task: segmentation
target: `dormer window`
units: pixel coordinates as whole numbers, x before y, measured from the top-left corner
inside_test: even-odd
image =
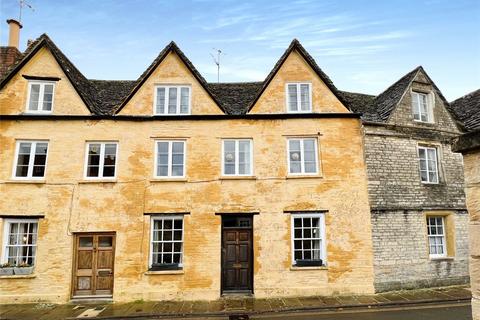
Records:
[[[286,88],[287,106],[287,111],[290,113],[303,113],[312,111],[311,97],[312,97],[311,87],[311,83],[288,83]]]
[[[28,86],[27,112],[32,113],[51,113],[53,109],[54,91],[55,83],[48,81],[29,81]]]
[[[186,115],[190,114],[191,88],[188,86],[163,85],[155,87],[155,94],[154,115]]]
[[[429,94],[418,92],[412,92],[412,106],[414,121],[431,123],[433,120]]]

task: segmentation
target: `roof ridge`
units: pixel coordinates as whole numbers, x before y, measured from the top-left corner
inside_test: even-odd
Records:
[[[452,104],[459,100],[466,98],[469,96],[473,95],[474,94],[480,93],[480,88],[475,90],[474,90],[450,102],[450,104]]]
[[[393,83],[383,91],[376,96],[378,97],[382,95],[382,94],[386,92],[391,88],[393,87],[398,83],[408,76],[414,73],[415,71],[415,73],[419,70],[424,68],[420,66],[417,66],[417,67],[408,72],[402,76],[396,81]]]

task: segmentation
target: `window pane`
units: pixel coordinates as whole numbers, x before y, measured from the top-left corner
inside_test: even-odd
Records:
[[[426,159],[426,150],[424,148],[420,148],[419,151],[419,158],[422,159]]]
[[[29,110],[38,110],[39,99],[40,89],[40,85],[38,84],[32,84],[30,88],[30,93]]]
[[[181,89],[181,94],[180,113],[182,114],[188,114],[189,108],[189,88],[183,87]]]
[[[297,100],[297,85],[295,84],[289,84],[288,87],[288,91],[289,111],[298,111]]]
[[[172,165],[172,176],[183,176],[183,165]]]
[[[27,177],[28,173],[28,166],[22,165],[18,165],[16,169],[15,177]]]
[[[35,154],[38,155],[46,155],[47,153],[48,143],[37,143],[36,146]]]
[[[301,110],[303,111],[310,110],[310,92],[309,87],[311,87],[307,84],[302,84],[300,85],[301,99]]]
[[[45,170],[45,166],[34,166],[32,172],[32,177],[44,177]]]
[[[172,142],[172,152],[175,153],[179,153],[183,154],[184,150],[184,143],[182,142]]]
[[[164,165],[162,165],[157,167],[157,176],[168,176],[168,166]]]
[[[227,141],[223,141],[224,145],[224,173],[227,174],[235,174],[235,163],[236,159],[235,152],[235,141],[229,140]]]
[[[177,88],[175,87],[171,87],[167,89],[169,93],[168,98],[168,114],[176,114],[177,106]]]
[[[88,166],[87,169],[87,177],[98,177],[99,171],[99,167],[97,166]]]
[[[164,87],[161,87],[157,88],[157,94],[156,109],[156,113],[159,114],[164,114],[165,112],[165,89]]]
[[[243,175],[252,173],[251,172],[250,155],[250,141],[239,141],[239,174],[243,174]]]
[[[114,177],[115,175],[115,166],[104,166],[103,171],[103,177]]]
[[[45,84],[44,87],[43,106],[43,110],[46,111],[50,111],[52,110],[53,92],[53,85],[51,84]]]

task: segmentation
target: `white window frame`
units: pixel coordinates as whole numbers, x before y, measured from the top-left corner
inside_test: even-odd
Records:
[[[84,179],[89,180],[114,180],[117,178],[118,168],[118,163],[119,145],[118,141],[87,141],[85,145],[85,150],[84,173]],[[87,176],[88,169],[88,165],[89,145],[92,144],[100,144],[100,150],[99,173],[99,177],[91,177]],[[104,159],[105,151],[105,144],[116,144],[115,165],[115,173],[113,177],[108,176],[103,178]]]
[[[445,217],[443,216],[438,216],[430,215],[425,219],[427,220],[426,225],[427,223],[427,232],[429,256],[431,258],[442,258],[447,257],[448,253],[447,252],[447,241],[445,225]],[[443,239],[442,244],[443,250],[443,254],[432,254],[430,251],[430,238],[434,238],[436,237],[442,237]],[[441,218],[442,225],[442,229],[443,233],[441,234],[431,235],[430,233],[429,222],[429,218]]]
[[[432,93],[427,93],[413,90],[411,91],[412,107],[412,113],[413,119],[415,122],[426,123],[434,123],[433,110],[434,100],[433,102],[434,97]],[[427,105],[426,107],[427,115],[427,121],[425,121],[421,120],[420,105],[420,100],[419,96],[423,96],[421,95],[425,96]],[[420,119],[415,119],[414,105],[413,102],[416,99],[419,110],[417,110],[419,115],[420,115]]]
[[[318,175],[319,173],[319,166],[318,143],[318,139],[314,137],[288,137],[287,140],[287,176]],[[301,165],[301,172],[295,173],[291,173],[290,170],[290,140],[300,140],[300,144],[301,160],[302,158]],[[315,161],[316,163],[315,172],[310,172],[306,173],[305,171],[304,156],[304,141],[307,140],[314,140],[315,152]]]
[[[440,182],[440,175],[438,163],[439,161],[438,148],[434,147],[421,146],[417,146],[417,151],[419,170],[420,175],[420,179],[423,184],[439,184]],[[429,162],[428,154],[428,150],[434,150],[435,154],[435,169],[437,180],[438,181],[434,182],[430,181],[430,177],[429,173],[433,171],[428,171],[428,160]],[[422,173],[421,167],[421,163],[420,152],[421,149],[425,150],[426,159],[425,159],[427,163],[426,164],[427,180],[429,181],[424,181],[423,182],[421,173]]]
[[[254,174],[253,167],[253,139],[249,138],[242,138],[238,139],[230,138],[224,138],[226,139],[222,139],[221,156],[221,172],[222,176],[253,176]],[[249,149],[250,157],[250,173],[248,174],[239,174],[239,142],[242,141],[249,141],[250,151]],[[235,173],[233,174],[226,174],[225,171],[225,163],[224,154],[225,142],[227,141],[231,141],[235,142]]]
[[[15,155],[14,164],[12,172],[12,179],[17,180],[45,180],[47,171],[48,157],[50,147],[49,140],[16,140],[16,148]],[[47,151],[45,163],[44,176],[42,177],[32,177],[34,163],[36,144],[38,143],[47,143]],[[31,143],[30,155],[28,167],[28,172],[26,177],[16,177],[16,173],[18,162],[18,157],[21,143]]]
[[[7,246],[10,234],[10,225],[13,223],[37,223],[37,237],[36,242],[34,246],[37,250],[38,248],[38,244],[39,224],[39,219],[26,219],[8,218],[3,220],[4,227],[3,234],[2,253],[3,253],[1,257],[1,263],[3,264],[8,262],[8,253]],[[37,251],[35,253],[34,263],[32,266],[36,266],[37,255]]]
[[[187,145],[186,140],[182,139],[154,139],[155,146],[154,161],[154,166],[153,175],[154,179],[183,179],[186,177],[187,149]],[[173,142],[182,142],[183,144],[184,157],[183,166],[183,176],[172,176],[172,156],[173,158],[172,150]],[[158,175],[158,142],[168,142],[168,176],[162,176]]]
[[[160,215],[156,216],[151,216],[150,223],[150,230],[149,253],[149,262],[148,269],[152,268],[153,260],[153,254],[154,224],[155,220],[182,220],[182,237],[181,241],[182,245],[182,249],[180,255],[180,262],[178,265],[179,268],[183,268],[183,263],[185,243],[184,241],[185,229],[185,222],[184,215]],[[172,238],[172,247],[174,242],[173,237]]]
[[[325,213],[320,212],[318,213],[292,213],[291,216],[291,260],[292,266],[296,266],[295,251],[295,246],[294,241],[296,240],[294,233],[295,229],[294,224],[294,218],[320,218],[320,240],[321,244],[320,249],[320,258],[322,261],[322,266],[327,266],[327,259],[325,229]],[[302,233],[302,238],[297,239],[303,241],[303,231]],[[303,230],[303,226],[302,229]]]
[[[26,112],[28,113],[39,114],[49,114],[53,112],[54,108],[54,104],[55,92],[56,82],[52,81],[32,80],[28,82],[28,87],[26,107]],[[30,107],[31,92],[31,88],[33,84],[40,84],[39,99],[37,107],[41,107],[42,109],[35,110],[31,110]],[[50,84],[53,85],[52,94],[52,103],[51,110],[43,110],[44,89],[46,84]]]
[[[153,115],[166,116],[191,115],[192,90],[191,85],[183,85],[177,84],[179,85],[167,84],[158,84],[154,86]],[[177,94],[176,113],[168,113],[169,89],[170,88],[177,88]],[[157,113],[156,107],[157,98],[157,94],[158,88],[165,88],[165,104],[164,113]],[[181,109],[180,104],[181,106],[181,88],[187,88],[189,92],[188,107],[188,113],[180,113]]]
[[[285,86],[286,103],[286,107],[287,113],[312,113],[312,83],[308,82],[287,82]],[[300,90],[301,85],[308,85],[309,89],[309,109],[307,110],[301,110],[301,88]],[[297,109],[299,110],[290,110],[289,107],[290,107],[289,100],[289,95],[288,86],[291,85],[296,85],[297,93]]]

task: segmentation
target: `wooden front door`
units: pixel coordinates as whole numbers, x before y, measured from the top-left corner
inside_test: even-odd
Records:
[[[111,296],[113,292],[114,266],[115,240],[115,234],[109,233],[98,233],[94,234],[75,234],[75,248],[73,268],[73,278],[72,293],[74,297],[83,296]]]
[[[239,216],[235,217],[225,216],[222,219],[222,292],[253,292],[253,254],[252,231],[252,217]]]

